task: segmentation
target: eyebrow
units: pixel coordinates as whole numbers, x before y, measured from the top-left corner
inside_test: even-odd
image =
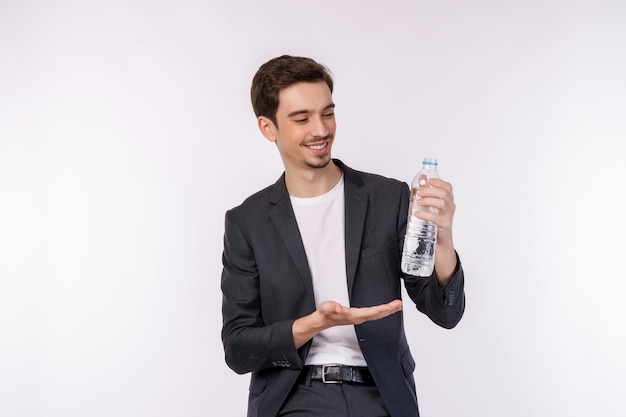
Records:
[[[311,113],[311,110],[299,110],[291,112],[286,116],[289,118],[298,115],[302,114],[306,114]],[[335,104],[333,102],[322,109],[322,111],[324,111],[335,108]]]

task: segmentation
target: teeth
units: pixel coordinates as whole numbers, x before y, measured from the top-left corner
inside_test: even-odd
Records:
[[[326,143],[325,143],[321,145],[309,145],[308,147],[311,149],[316,150],[320,150],[326,147]]]

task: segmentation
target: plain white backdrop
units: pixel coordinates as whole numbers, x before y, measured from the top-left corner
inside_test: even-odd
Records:
[[[429,417],[484,416],[626,416],[625,304],[623,183],[626,178],[626,4],[622,1],[457,1],[284,1],[0,0],[0,415],[10,417],[245,416],[248,376],[236,375],[225,366],[221,344],[220,279],[224,211],[278,178],[283,169],[276,149],[258,133],[249,101],[249,83],[259,64],[284,53],[311,57],[329,66],[335,76],[338,131],[333,155],[355,168],[410,181],[424,156],[439,158],[441,175],[456,187],[455,241],[466,271],[467,311],[458,327],[449,331],[438,328],[406,303],[406,327],[417,363],[415,375],[422,415]]]

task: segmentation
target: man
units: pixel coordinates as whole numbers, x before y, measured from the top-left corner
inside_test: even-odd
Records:
[[[252,102],[261,133],[278,148],[285,170],[279,180],[226,213],[222,279],[223,305],[223,325],[222,336],[227,364],[237,373],[252,372],[247,415],[257,417],[292,416],[418,416],[413,370],[415,366],[404,334],[401,295],[401,282],[418,308],[443,328],[452,328],[460,321],[464,310],[463,273],[453,245],[451,228],[455,208],[451,185],[442,180],[432,179],[429,187],[421,191],[421,205],[438,208],[438,214],[417,212],[412,214],[438,224],[435,271],[431,277],[421,278],[403,275],[400,270],[400,258],[408,213],[409,189],[405,183],[353,170],[331,156],[336,126],[332,96],[333,80],[325,67],[308,58],[281,56],[262,65],[254,77],[251,90]]]

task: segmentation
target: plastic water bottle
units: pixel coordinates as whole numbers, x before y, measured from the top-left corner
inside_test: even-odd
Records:
[[[413,214],[417,211],[429,211],[436,213],[437,209],[433,207],[428,207],[418,206],[417,203],[421,198],[417,193],[417,188],[426,188],[430,186],[428,182],[429,178],[440,178],[437,169],[438,163],[436,159],[424,158],[422,168],[416,175],[411,184],[411,193],[408,217],[401,264],[401,268],[404,273],[415,276],[428,277],[433,273],[435,260],[435,253],[437,234],[437,227],[434,223],[420,219]]]

